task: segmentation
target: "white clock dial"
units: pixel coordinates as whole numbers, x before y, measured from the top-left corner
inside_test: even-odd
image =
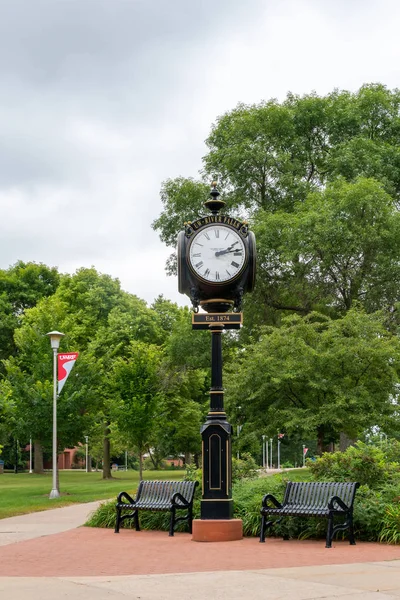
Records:
[[[244,243],[240,235],[234,230],[226,226],[218,224],[213,224],[202,229],[195,234],[191,242],[189,252],[189,263],[193,271],[201,278],[206,281],[213,283],[223,283],[234,279],[242,270],[246,261],[246,251]]]

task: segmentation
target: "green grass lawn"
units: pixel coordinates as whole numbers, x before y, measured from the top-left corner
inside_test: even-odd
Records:
[[[0,519],[26,513],[45,510],[69,505],[73,503],[81,503],[104,499],[116,498],[117,494],[123,490],[130,492],[136,490],[139,479],[138,471],[114,472],[112,480],[102,480],[102,472],[66,471],[59,470],[61,497],[50,500],[48,496],[52,488],[52,473],[40,475],[25,473],[5,473],[0,475]],[[144,479],[158,479],[171,480],[183,478],[184,471],[170,471],[147,471],[143,474]]]

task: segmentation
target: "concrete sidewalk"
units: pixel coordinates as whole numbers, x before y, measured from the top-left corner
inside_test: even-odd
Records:
[[[322,600],[345,599],[374,600],[398,600],[400,596],[400,561],[392,562],[362,563],[354,565],[338,565],[247,571],[221,571],[217,572],[158,575],[145,575],[118,577],[18,578],[0,577],[0,593],[2,598],[16,600],[53,600],[57,598],[80,600],[115,600],[123,598],[146,600],[203,600],[209,598],[216,600]]]
[[[0,519],[0,546],[66,531],[76,528],[84,524],[90,514],[98,507],[101,502],[97,501],[84,504],[74,504],[66,507],[33,513],[2,519]]]
[[[357,555],[352,550],[360,552],[359,559],[365,554],[366,543],[351,547],[338,544],[336,551],[323,549],[323,542],[284,542],[271,540],[262,546],[255,540],[244,540],[243,549],[249,546],[260,564],[260,556],[268,557],[276,553],[276,548],[281,548],[284,556],[296,556],[299,548],[309,553],[308,560],[315,561],[313,566],[290,566],[278,568],[238,570],[232,559],[232,570],[218,570],[218,564],[228,564],[235,545],[242,542],[207,544],[192,543],[185,533],[172,538],[158,532],[140,532],[126,531],[116,536],[111,530],[79,529],[79,536],[71,531],[83,523],[99,503],[90,503],[0,520],[0,545],[5,546],[0,563],[0,598],[16,600],[53,600],[57,598],[80,600],[110,600],[125,598],[145,600],[198,600],[209,597],[215,600],[279,600],[327,600],[335,598],[369,600],[400,600],[400,560],[380,560],[379,554],[400,558],[400,549],[371,543],[373,559],[367,562],[332,564],[320,564],[330,560],[335,561],[344,548],[348,560]],[[75,570],[76,575],[42,576],[50,562],[39,550],[47,547],[49,556],[61,569],[63,561],[68,561],[68,571],[74,571],[74,564],[87,562],[86,571],[90,573],[94,558],[93,536],[102,554],[133,567],[139,560],[145,546],[149,552],[146,564],[157,573],[157,565],[167,561],[169,552],[181,549],[189,568],[193,565],[193,572],[126,575],[79,576],[79,568]],[[215,570],[204,569],[205,564],[194,558],[202,553],[215,555]],[[19,563],[20,577],[7,577],[6,555],[13,556],[12,565]],[[37,564],[38,576],[25,577],[24,568],[28,556],[31,565]],[[54,547],[61,551],[59,562],[54,561]],[[150,564],[151,553],[157,554],[157,559]],[[75,546],[67,546],[70,539],[76,539]],[[33,538],[41,538],[36,547]],[[62,554],[63,545],[68,552]]]

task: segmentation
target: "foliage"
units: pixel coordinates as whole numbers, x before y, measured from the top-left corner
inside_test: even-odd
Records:
[[[60,277],[56,268],[51,268],[44,265],[31,262],[26,263],[20,261],[6,270],[0,269],[0,376],[3,371],[2,361],[10,356],[15,355],[17,350],[14,339],[14,332],[21,324],[24,311],[35,306],[43,298],[48,297],[54,294],[59,284]]]
[[[381,534],[379,540],[383,542],[387,542],[393,544],[400,544],[400,503],[387,506],[383,520],[383,526]]]
[[[387,462],[383,449],[358,441],[355,446],[351,446],[344,452],[325,453],[315,461],[307,461],[307,465],[315,480],[340,481],[357,481],[362,485],[366,485],[372,489],[380,487],[385,483],[390,481],[400,475],[400,467],[399,463],[391,463]]]
[[[270,306],[306,314],[313,310],[321,310],[327,314],[338,315],[351,308],[355,302],[361,302],[369,313],[384,306],[394,306],[397,301],[400,282],[400,216],[395,201],[385,190],[383,184],[372,179],[360,178],[350,183],[342,179],[336,180],[323,189],[310,193],[303,202],[297,202],[290,213],[283,211],[259,213],[254,226],[258,247],[258,278],[262,281],[252,299],[256,302],[267,301]],[[268,290],[265,284],[268,280]]]
[[[228,380],[228,406],[233,410],[240,404],[246,419],[259,431],[280,431],[288,434],[319,437],[321,452],[325,439],[334,441],[342,430],[352,438],[358,437],[366,428],[379,424],[385,429],[397,427],[397,385],[400,360],[400,346],[398,338],[387,331],[384,316],[378,313],[368,314],[358,308],[352,308],[340,319],[334,320],[322,315],[314,313],[302,318],[297,315],[283,319],[280,327],[266,327],[261,330],[261,336],[257,342],[237,350],[235,358],[227,368]]]
[[[158,369],[160,358],[160,351],[156,346],[137,341],[132,341],[129,347],[126,358],[120,357],[115,360],[111,377],[116,395],[116,401],[112,409],[112,413],[129,446],[135,447],[141,457],[153,440],[154,430],[154,420],[159,410],[159,392]],[[142,474],[142,467],[140,463],[140,477]]]
[[[233,487],[234,509],[234,517],[243,520],[243,531],[244,535],[251,536],[259,535],[260,527],[260,515],[261,503],[263,496],[267,493],[272,493],[278,497],[282,497],[285,485],[285,479],[281,476],[268,476],[268,478],[250,479],[245,478],[236,482]]]
[[[239,459],[232,456],[232,481],[235,482],[247,478],[253,478],[258,477],[257,469],[257,465],[254,459],[251,454],[245,452],[241,454]]]

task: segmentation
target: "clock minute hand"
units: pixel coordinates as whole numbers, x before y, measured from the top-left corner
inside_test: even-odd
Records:
[[[227,253],[235,251],[235,250],[234,246],[239,242],[237,241],[235,242],[225,250],[217,251],[215,254],[216,257]]]

